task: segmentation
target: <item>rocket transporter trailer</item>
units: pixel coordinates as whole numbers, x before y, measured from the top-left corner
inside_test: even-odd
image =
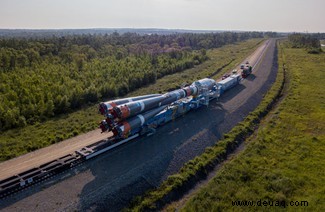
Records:
[[[42,165],[2,180],[0,182],[0,199],[50,177],[65,170],[75,166],[87,160],[125,143],[135,138],[140,136],[153,134],[158,127],[167,123],[175,119],[192,110],[196,110],[202,106],[208,106],[210,101],[220,97],[226,91],[237,85],[243,77],[243,73],[239,74],[233,74],[226,78],[218,82],[212,79],[205,78],[194,82],[190,85],[164,94],[153,94],[114,100],[112,101],[100,103],[99,108],[99,112],[106,117],[100,124],[102,133],[112,131],[114,136],[110,138],[96,142],[72,153]],[[249,75],[245,73],[245,78]]]

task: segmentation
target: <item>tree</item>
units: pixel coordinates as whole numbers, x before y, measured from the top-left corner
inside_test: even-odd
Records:
[[[46,102],[46,107],[44,115],[50,117],[54,115],[54,104],[52,100],[48,100],[50,101]]]

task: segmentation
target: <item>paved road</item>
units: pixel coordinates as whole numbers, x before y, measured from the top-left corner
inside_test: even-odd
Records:
[[[67,210],[104,209],[117,210],[122,208],[133,196],[138,195],[147,189],[158,185],[169,175],[176,172],[186,161],[202,153],[207,146],[211,146],[220,138],[223,133],[228,131],[258,105],[263,96],[275,80],[277,68],[275,61],[275,40],[270,40],[257,49],[255,53],[247,59],[253,65],[261,59],[260,63],[256,65],[252,74],[239,85],[229,91],[218,101],[213,101],[208,108],[202,108],[174,121],[160,128],[155,135],[135,140],[110,152],[85,163],[75,169],[64,173],[47,182],[7,199],[0,203],[0,208],[14,211],[33,210],[37,211],[52,210]]]
[[[101,130],[98,129],[82,135],[74,137],[53,145],[41,149],[21,156],[4,162],[0,163],[0,180],[1,180],[19,173],[21,173],[32,168],[37,167],[41,165],[61,157],[67,155],[88,145],[104,139],[109,135],[105,134],[100,134]]]

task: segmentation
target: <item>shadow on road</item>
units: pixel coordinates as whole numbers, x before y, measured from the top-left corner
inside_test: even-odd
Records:
[[[241,84],[237,85],[233,88],[225,92],[222,96],[223,97],[219,99],[219,103],[225,103],[237,96],[237,95],[247,87],[244,86],[246,85]]]
[[[85,166],[78,166],[80,167],[75,167],[67,170],[54,176],[34,185],[31,186],[19,192],[0,200],[0,210],[4,210],[5,208],[18,202],[26,198],[42,191],[54,185],[59,182],[69,178],[76,175],[81,172],[85,170]]]
[[[93,160],[89,166],[92,173],[95,179],[85,186],[80,196],[80,201],[79,210],[85,210],[89,208],[97,210],[104,210],[117,211],[125,207],[134,196],[140,195],[147,190],[158,186],[169,175],[178,171],[183,164],[203,152],[207,146],[213,145],[222,135],[218,126],[223,122],[227,112],[223,107],[222,103],[234,97],[244,89],[245,85],[239,85],[234,89],[228,91],[220,101],[213,100],[208,107],[201,107],[200,109],[190,112],[184,116],[157,129],[156,133],[149,137],[144,137],[136,139],[125,145]]]
[[[250,81],[254,81],[256,79],[256,75],[254,73],[250,74],[247,78],[244,79]]]
[[[149,137],[144,137],[137,139],[94,160],[90,166],[90,170],[95,177],[95,179],[84,187],[80,198],[80,211],[90,207],[94,207],[98,210],[114,209],[119,210],[125,206],[134,196],[139,195],[148,189],[158,186],[164,178],[172,172],[176,172],[183,163],[203,152],[206,146],[212,145],[211,141],[215,141],[216,135],[220,135],[216,128],[206,139],[198,138],[190,138],[208,129],[213,125],[215,126],[224,119],[226,112],[215,100],[209,107],[203,107],[184,116],[159,128],[155,134]],[[175,160],[179,153],[182,157]]]

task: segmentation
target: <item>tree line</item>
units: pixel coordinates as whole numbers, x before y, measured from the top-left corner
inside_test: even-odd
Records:
[[[193,67],[207,60],[206,50],[241,41],[251,38],[264,37],[263,33],[255,32],[247,32],[239,33],[226,32],[222,33],[213,33],[197,34],[191,33],[164,35],[140,35],[135,33],[95,35],[72,35],[59,37],[29,38],[0,38],[0,130],[4,130],[23,126],[45,120],[50,117],[75,110],[88,103],[96,102],[104,98],[122,96],[140,87],[154,82],[161,77]]]
[[[310,53],[319,53],[322,51],[321,48],[320,39],[325,39],[325,33],[306,34],[296,33],[295,33],[288,36],[288,39],[290,43],[293,48],[304,48]]]

